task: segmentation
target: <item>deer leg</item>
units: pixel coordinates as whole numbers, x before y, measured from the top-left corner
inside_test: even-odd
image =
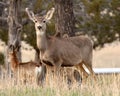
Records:
[[[58,65],[60,66],[55,65],[54,68],[54,72],[56,76],[59,76],[60,68],[62,66]]]
[[[55,63],[53,63],[54,65],[54,74],[57,81],[60,80],[58,78],[60,75],[60,69],[62,64],[62,60],[60,59],[58,59],[60,60]]]
[[[83,80],[87,81],[86,80],[86,78],[87,78],[89,74],[87,73],[83,67],[83,63],[80,63],[78,67],[77,68],[79,67],[80,73],[81,77],[82,75]],[[84,78],[85,78],[85,79],[84,80]]]
[[[93,78],[96,79],[95,74],[94,70],[93,72],[92,64],[86,63],[84,63],[84,64],[88,69],[90,73],[91,75],[92,73]]]
[[[38,69],[37,70],[36,79],[37,85],[39,85],[43,87],[43,84],[45,80],[46,74],[46,67],[47,66],[43,65],[39,67],[42,67]]]
[[[68,68],[66,69],[67,75],[67,81],[68,87],[71,87],[72,84],[76,83],[74,75],[74,69],[70,68]]]
[[[18,82],[17,79],[18,81],[17,74],[14,72],[13,76],[14,75],[13,81],[14,85],[17,85]]]
[[[60,58],[57,62],[53,62],[54,66],[55,71],[54,69],[55,73],[57,73],[57,75],[60,71],[61,66],[62,64],[62,60]]]
[[[74,78],[79,85],[81,84],[82,80],[81,76],[79,72],[79,71],[74,69],[74,73],[73,71],[74,75]]]
[[[83,64],[79,64],[81,65],[79,66],[81,71],[82,71],[82,73],[83,77],[87,78],[89,75],[85,70],[83,67]]]

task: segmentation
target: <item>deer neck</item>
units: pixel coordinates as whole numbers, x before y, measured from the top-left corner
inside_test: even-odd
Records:
[[[12,57],[11,55],[10,61],[11,59],[11,65],[12,69],[16,69],[18,67],[19,63],[19,62],[17,57],[14,53]]]
[[[48,43],[48,39],[46,34],[47,33],[39,30],[38,29],[36,33],[37,37],[37,46],[40,50],[41,51],[45,51],[47,48]]]

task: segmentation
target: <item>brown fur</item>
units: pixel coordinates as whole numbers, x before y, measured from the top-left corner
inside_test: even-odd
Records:
[[[46,50],[42,53],[41,54],[41,58],[42,62],[44,62],[46,64],[51,65],[46,62],[46,61],[50,61],[48,62],[51,63],[52,66],[57,66],[55,67],[62,66],[75,66],[79,69],[80,69],[82,75],[83,73],[83,76],[87,77],[88,75],[88,73],[84,70],[83,65],[84,64],[92,74],[93,76],[94,74],[94,73],[92,69],[92,44],[89,38],[85,37],[83,39],[83,36],[77,36],[79,37],[76,37],[72,38],[74,37],[68,38],[67,39],[61,38],[59,39],[54,37],[52,38],[47,38],[46,36],[46,40],[48,43],[48,50],[46,47]],[[77,45],[78,43],[75,42],[75,38],[76,40],[76,41],[80,43],[81,44]],[[78,41],[81,40],[81,43]],[[59,46],[60,45],[62,46]]]
[[[18,80],[22,82],[20,83],[25,83],[30,82],[30,83],[34,82],[35,78],[35,67],[39,67],[40,65],[32,61],[26,62],[19,62],[18,57],[17,59],[16,51],[14,50],[11,52],[9,52],[9,56],[11,67],[12,70],[16,79],[20,79]]]
[[[81,52],[81,53],[83,60],[80,67],[81,71],[80,69],[81,75],[82,76],[83,74],[84,77],[88,77],[89,74],[84,70],[83,65],[84,64],[89,68],[90,72],[94,75],[94,72],[92,70],[92,56],[93,44],[91,40],[86,36],[82,36],[70,37],[66,34],[62,37],[64,38],[68,40],[69,40],[78,47],[80,48]],[[60,38],[60,34],[59,36],[60,33],[56,33],[58,34],[55,34],[55,36]]]
[[[45,18],[40,19],[40,20],[35,17],[33,12],[28,10],[28,9],[26,10],[30,19],[35,23],[36,34],[37,40],[37,45],[40,50],[40,58],[42,63],[49,65],[54,66],[55,70],[59,70],[61,66],[74,66],[80,70],[81,72],[81,74],[83,74],[87,77],[88,75],[86,71],[85,71],[83,67],[83,62],[88,69],[92,75],[95,75],[92,68],[92,44],[91,40],[87,37],[83,36],[79,36],[67,38],[61,38],[53,36],[54,37],[48,37],[46,34],[46,22],[50,20],[54,12],[54,8],[53,8],[43,17]],[[32,12],[32,16],[31,14]]]

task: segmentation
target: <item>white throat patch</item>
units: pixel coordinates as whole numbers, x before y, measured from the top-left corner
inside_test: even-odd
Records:
[[[44,35],[44,33],[46,32],[42,31],[37,30],[36,33],[36,35],[40,35],[40,36]]]

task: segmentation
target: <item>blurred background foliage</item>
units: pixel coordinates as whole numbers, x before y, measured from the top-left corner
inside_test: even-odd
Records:
[[[93,39],[94,43],[94,48],[98,47],[103,47],[105,43],[110,43],[114,41],[115,40],[120,40],[120,0],[73,0],[75,18],[76,24],[75,22],[76,30],[76,34],[87,34]],[[34,23],[29,20],[27,15],[25,12],[25,8],[27,7],[31,9],[36,13],[40,15],[44,15],[50,8],[54,6],[54,0],[22,0],[22,23],[23,27],[22,34],[22,40],[23,40],[35,48],[36,48],[35,34]],[[6,20],[6,19],[8,15],[8,8],[7,4],[9,4],[9,0],[0,0],[1,4],[0,2],[0,39],[5,42],[6,42],[7,45],[8,31],[8,26]],[[48,24],[47,29],[48,34],[54,35],[55,34],[55,30],[54,17],[51,22]]]
[[[4,54],[0,52],[0,65],[3,64],[4,64]]]

